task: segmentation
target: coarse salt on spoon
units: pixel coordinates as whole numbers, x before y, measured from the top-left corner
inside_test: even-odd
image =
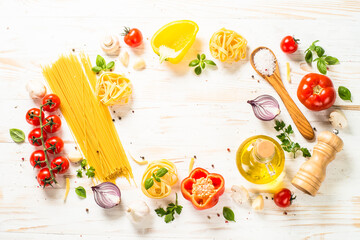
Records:
[[[281,78],[277,61],[275,55],[269,48],[265,47],[258,47],[251,53],[250,58],[250,62],[255,71],[273,86],[273,87],[281,98],[283,102],[294,122],[299,131],[305,139],[312,140],[314,137],[314,133],[313,129],[308,121],[297,106],[290,96],[285,88]],[[257,69],[254,59],[255,55],[261,50],[267,50],[273,55],[275,63],[274,69]],[[267,72],[270,74],[263,74]]]

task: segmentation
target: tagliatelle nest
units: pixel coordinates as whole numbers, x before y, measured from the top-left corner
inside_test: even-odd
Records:
[[[239,34],[234,31],[223,28],[213,34],[210,40],[209,46],[211,55],[215,58],[223,62],[236,62],[246,57],[247,40]]]
[[[99,98],[102,103],[107,106],[118,104],[127,104],[132,93],[132,86],[130,80],[120,74],[114,73],[106,72],[101,75],[96,84],[95,93]]]

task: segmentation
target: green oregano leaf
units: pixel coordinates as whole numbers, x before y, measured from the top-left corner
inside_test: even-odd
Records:
[[[189,64],[190,67],[194,67],[198,65],[200,62],[198,59],[194,59],[196,60],[192,60]]]
[[[18,129],[13,128],[9,130],[10,134],[11,137],[14,142],[19,143],[24,142],[25,140],[25,135],[23,131],[19,129]]]
[[[75,188],[75,191],[78,196],[84,198],[86,198],[86,191],[82,186],[78,186],[80,187]]]
[[[204,60],[204,61],[207,65],[216,66],[215,62],[211,60]]]
[[[341,99],[344,100],[348,100],[352,102],[351,97],[351,93],[349,89],[343,86],[340,86],[338,89],[338,93]]]
[[[235,216],[233,211],[228,207],[223,207],[223,215],[226,220],[236,222],[235,220]]]
[[[199,66],[197,66],[194,71],[195,71],[196,75],[200,75],[202,71],[201,67]]]

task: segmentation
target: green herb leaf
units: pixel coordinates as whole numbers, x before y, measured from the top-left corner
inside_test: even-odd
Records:
[[[158,177],[162,177],[169,171],[165,168],[161,168],[157,170],[156,175]]]
[[[327,68],[325,60],[320,58],[321,59],[318,59],[317,63],[317,67],[320,73],[325,74],[327,73]]]
[[[206,59],[206,55],[205,54],[201,54],[201,60],[205,60]]]
[[[300,150],[302,151],[303,157],[311,157],[311,155],[308,149],[306,148],[301,148]]]
[[[13,128],[9,130],[10,134],[11,137],[14,142],[19,143],[24,142],[25,140],[25,135],[23,131],[19,129],[18,129]]]
[[[309,48],[311,51],[315,51],[315,46],[316,48],[315,44],[320,41],[318,40],[315,41],[311,44]]]
[[[164,220],[166,224],[167,223],[168,223],[174,220],[174,213],[170,213],[166,215],[165,216]]]
[[[216,66],[216,63],[214,61],[210,60],[204,60],[204,61],[207,65]]]
[[[318,46],[315,46],[315,52],[317,53],[318,57],[322,57],[324,55],[325,51],[322,47]]]
[[[189,64],[190,67],[194,67],[198,65],[200,62],[198,59],[194,59],[196,60],[192,60]]]
[[[101,69],[105,69],[106,68],[106,64],[105,60],[102,56],[98,55],[97,54],[96,63],[97,66],[103,68]]]
[[[327,56],[326,55],[325,60],[328,65],[334,65],[339,63],[339,60],[336,58],[331,56]]]
[[[176,206],[175,210],[178,215],[180,215],[182,211],[182,208],[184,207],[180,206]]]
[[[305,61],[309,64],[313,61],[313,57],[311,49],[310,51],[309,49],[306,53],[305,57]]]
[[[351,97],[351,93],[349,89],[343,86],[340,86],[338,89],[338,93],[341,99],[344,100],[348,100],[352,102]]]
[[[160,217],[162,217],[166,215],[168,213],[162,208],[159,208],[155,209],[156,214]]]
[[[75,191],[78,196],[84,198],[86,198],[86,191],[82,186],[78,186],[80,187],[75,188]]]
[[[87,165],[87,160],[85,159],[84,158],[81,162],[81,166],[84,170]]]
[[[159,177],[155,176],[155,174],[153,172],[152,176],[157,182],[161,182],[161,179]]]
[[[77,172],[77,177],[82,178],[83,177],[82,173],[83,174],[81,169],[79,169],[75,172]]]
[[[98,72],[102,71],[102,68],[98,66],[94,66],[93,68],[92,66],[92,71],[96,73],[100,73]]]
[[[283,121],[275,120],[275,124],[276,124],[274,128],[275,128],[275,130],[279,131],[283,129],[285,127],[285,123]]]
[[[155,209],[156,214],[160,217],[161,217],[165,216],[164,220],[167,224],[168,223],[174,220],[174,215],[175,213],[179,214],[182,212],[182,208],[184,208],[180,205],[178,205],[177,197],[177,193],[176,196],[175,204],[173,203],[168,204],[166,210],[162,208],[159,208]]]
[[[225,219],[229,221],[233,221],[236,222],[235,220],[235,216],[233,211],[228,207],[223,207],[223,215]]]
[[[197,54],[197,59],[200,60],[201,58],[200,59],[200,54]]]
[[[195,71],[196,75],[200,75],[202,71],[201,67],[199,66],[197,66],[194,71]]]
[[[205,69],[205,63],[203,62],[201,62],[200,65],[202,69]]]
[[[106,70],[107,68],[108,70],[113,68],[115,64],[114,61],[109,62],[106,66]]]
[[[95,175],[95,171],[94,167],[90,166],[90,167],[88,170],[87,168],[86,175],[88,178],[93,178]]]
[[[153,186],[154,185],[154,181],[153,178],[149,178],[145,180],[144,186],[146,190],[147,190]]]

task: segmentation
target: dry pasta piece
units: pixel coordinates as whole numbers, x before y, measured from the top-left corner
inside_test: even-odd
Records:
[[[195,157],[191,158],[189,166],[189,175],[193,169],[195,158],[193,158]]]
[[[66,201],[70,188],[70,182],[68,176],[66,179],[66,189],[64,199],[64,201]]]
[[[141,185],[142,192],[148,197],[151,198],[158,199],[166,197],[169,195],[171,191],[171,187],[178,181],[178,177],[177,170],[175,164],[165,159],[161,159],[163,160],[157,160],[152,162],[148,165],[142,178]],[[160,177],[160,183],[155,180],[153,186],[146,190],[145,187],[145,183],[146,179],[150,178],[161,168],[166,168],[168,171],[164,176]]]
[[[120,74],[108,72],[104,72],[97,81],[95,89],[95,93],[99,98],[102,103],[107,106],[118,104],[127,104],[132,93],[132,86],[130,80]]]
[[[239,34],[234,31],[223,28],[213,34],[210,40],[209,46],[211,55],[215,58],[223,62],[236,62],[242,59],[245,59],[246,55],[247,44],[247,40]]]

